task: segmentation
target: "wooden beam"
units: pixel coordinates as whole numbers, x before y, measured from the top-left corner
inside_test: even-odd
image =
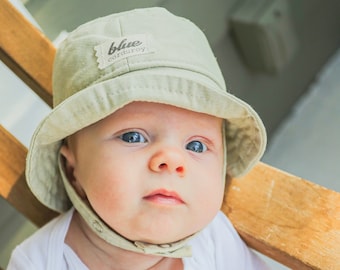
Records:
[[[268,165],[260,163],[245,177],[238,179],[233,179],[228,186],[228,191],[226,195],[223,211],[227,214],[238,231],[248,245],[276,260],[294,269],[340,269],[340,194],[279,170]]]
[[[0,125],[0,195],[11,204],[20,212],[35,224],[40,227],[50,220],[50,219],[58,214],[51,210],[50,210],[41,204],[34,196],[29,189],[25,180],[24,173],[26,155],[27,151],[25,147],[19,142]]]
[[[35,27],[31,23],[7,0],[0,0],[0,59],[20,78],[42,98],[48,105],[52,106],[52,91],[51,82],[52,66],[55,53],[55,49],[52,43]]]

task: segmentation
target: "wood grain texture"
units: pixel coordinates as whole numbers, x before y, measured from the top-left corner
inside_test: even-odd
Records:
[[[227,214],[242,237],[253,248],[294,269],[340,269],[340,194],[279,170],[268,165],[260,163],[245,177],[231,180],[228,186],[223,211]]]
[[[29,189],[25,180],[24,173],[26,154],[28,150],[0,125],[0,195],[12,205],[20,212],[35,224],[40,227],[50,220],[52,218],[58,214],[51,210],[50,210],[40,203],[34,196]]]
[[[55,49],[52,43],[34,26],[7,0],[0,0],[0,59],[20,78],[31,88],[50,106],[52,106],[52,95],[51,78],[53,62],[55,53]]]

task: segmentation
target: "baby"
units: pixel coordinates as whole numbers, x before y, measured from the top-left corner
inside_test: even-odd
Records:
[[[162,8],[148,8],[124,12],[97,19],[81,26],[70,34],[57,51],[53,75],[54,108],[35,131],[28,153],[26,175],[30,189],[42,203],[62,214],[47,224],[13,251],[8,269],[60,270],[69,269],[115,269],[124,270],[167,269],[236,270],[267,269],[265,265],[242,241],[226,216],[220,212],[227,174],[234,177],[247,173],[262,156],[266,142],[265,129],[259,117],[250,106],[227,92],[222,75],[204,34],[188,20],[175,16]]]

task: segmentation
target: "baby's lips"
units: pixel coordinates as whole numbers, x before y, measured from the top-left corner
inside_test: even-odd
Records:
[[[184,203],[183,199],[179,196],[177,192],[171,191],[164,189],[158,189],[153,191],[144,197],[142,198],[148,201],[156,202],[166,204],[182,204]]]

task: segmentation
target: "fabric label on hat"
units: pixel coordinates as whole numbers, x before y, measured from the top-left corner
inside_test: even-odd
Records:
[[[103,69],[120,60],[131,56],[140,55],[146,54],[154,52],[154,48],[151,45],[151,36],[144,34],[137,34],[139,35],[134,35],[117,38],[111,40],[96,46],[94,48],[96,52],[97,60],[99,69]]]

